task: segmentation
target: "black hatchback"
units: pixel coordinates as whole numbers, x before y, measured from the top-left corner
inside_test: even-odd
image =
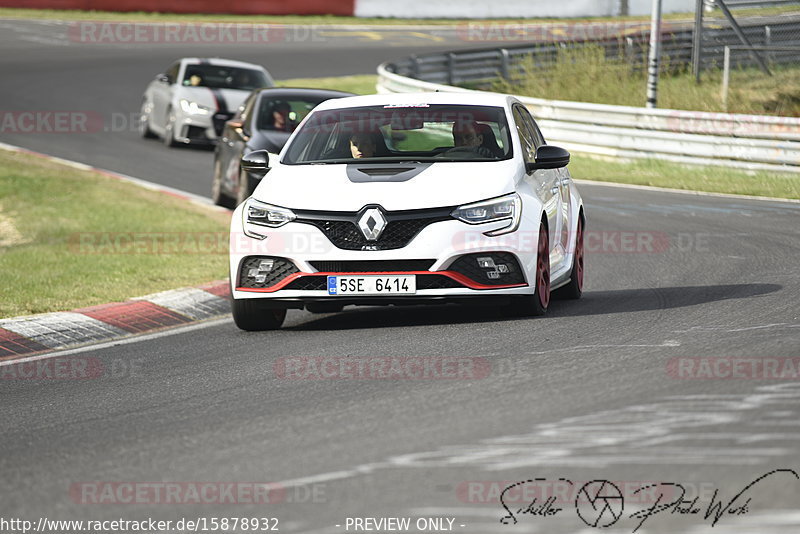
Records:
[[[215,204],[233,208],[250,196],[261,178],[243,171],[240,167],[240,161],[243,155],[256,150],[267,150],[272,157],[276,157],[294,130],[308,113],[323,101],[335,98],[355,96],[351,93],[330,90],[299,88],[267,88],[256,90],[247,98],[233,118],[226,122],[215,149],[212,191],[212,198]]]

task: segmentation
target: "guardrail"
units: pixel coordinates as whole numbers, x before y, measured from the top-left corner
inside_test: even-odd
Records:
[[[573,151],[605,156],[628,158],[652,158],[688,163],[716,165],[754,170],[776,170],[800,173],[800,118],[639,108],[519,97],[537,119],[548,141]],[[414,79],[392,72],[390,62],[378,66],[378,93],[454,91],[459,92],[473,90]]]
[[[537,66],[554,62],[560,49],[583,46],[587,43],[602,47],[609,58],[623,58],[635,68],[645,69],[648,51],[649,29],[642,25],[627,27],[623,24],[622,35],[584,41],[559,41],[537,42],[513,46],[502,46],[453,52],[416,55],[391,63],[393,72],[419,80],[450,85],[463,84],[485,89],[499,76],[512,80],[522,75],[523,60],[530,57]],[[783,48],[770,54],[770,64],[800,64],[800,14],[788,14],[780,17],[759,18],[758,24],[742,25],[742,31],[752,45]],[[682,69],[691,63],[694,30],[685,23],[666,23],[662,26],[661,63],[666,69]],[[735,30],[729,27],[704,28],[701,66],[703,70],[723,65],[725,46],[739,46],[741,42]],[[742,54],[732,58],[733,67],[758,67],[758,61],[748,54]],[[471,42],[469,27],[464,30],[465,41]],[[481,32],[476,30],[479,40]]]

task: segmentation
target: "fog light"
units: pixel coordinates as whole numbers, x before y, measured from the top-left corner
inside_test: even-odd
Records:
[[[274,260],[270,259],[266,260],[263,260],[259,263],[258,270],[264,272],[270,272],[273,268],[274,264]]]
[[[490,279],[499,279],[500,277],[500,273],[497,271],[490,271],[486,273],[486,276]]]
[[[491,269],[495,269],[496,265],[492,257],[480,257],[476,259],[480,268]]]
[[[264,274],[259,274],[254,277],[256,283],[264,283],[266,280],[266,275]]]
[[[510,272],[510,267],[506,264],[501,264],[497,265],[497,270],[502,274],[506,274]]]

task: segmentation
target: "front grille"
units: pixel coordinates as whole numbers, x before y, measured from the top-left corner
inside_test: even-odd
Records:
[[[525,284],[525,278],[515,254],[503,252],[488,252],[464,255],[452,263],[448,270],[457,272],[480,284],[492,286]],[[484,260],[490,258],[496,267],[481,267],[478,260]]]
[[[296,279],[286,285],[283,289],[288,290],[313,291],[313,290],[322,291],[327,291],[327,276],[321,275],[315,276],[304,276]]]
[[[296,217],[295,222],[309,224],[315,226],[338,248],[345,250],[391,250],[405,247],[413,239],[426,227],[433,223],[452,219],[450,214],[454,208],[442,208],[393,212],[383,212],[386,220],[386,226],[377,240],[371,241],[366,239],[356,223],[365,210],[377,206],[367,206],[357,213],[343,212],[307,212],[295,211]]]
[[[462,284],[444,275],[430,274],[432,275],[417,275],[417,290],[430,289],[436,289],[459,288],[465,287]]]
[[[247,288],[267,288],[273,286],[288,276],[299,271],[293,263],[283,258],[265,257],[255,256],[257,257],[249,257],[243,260],[240,267],[238,287]],[[265,266],[272,262],[270,270],[260,269],[262,262],[267,262]]]
[[[192,140],[207,140],[206,134],[205,132],[205,128],[190,125],[187,130],[186,137]]]
[[[433,265],[435,260],[367,260],[363,261],[319,261],[309,262],[312,267],[320,272],[331,272],[338,273],[347,272],[351,273],[360,272],[394,272],[427,271]]]

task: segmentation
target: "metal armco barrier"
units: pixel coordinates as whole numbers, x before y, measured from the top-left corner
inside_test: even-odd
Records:
[[[548,141],[574,151],[598,155],[627,158],[653,158],[688,163],[716,165],[754,170],[774,170],[800,173],[800,118],[655,109],[547,100],[525,97],[519,97],[537,119]],[[391,72],[387,62],[378,67],[378,93],[389,93],[450,91],[462,92],[468,89],[414,79]]]

